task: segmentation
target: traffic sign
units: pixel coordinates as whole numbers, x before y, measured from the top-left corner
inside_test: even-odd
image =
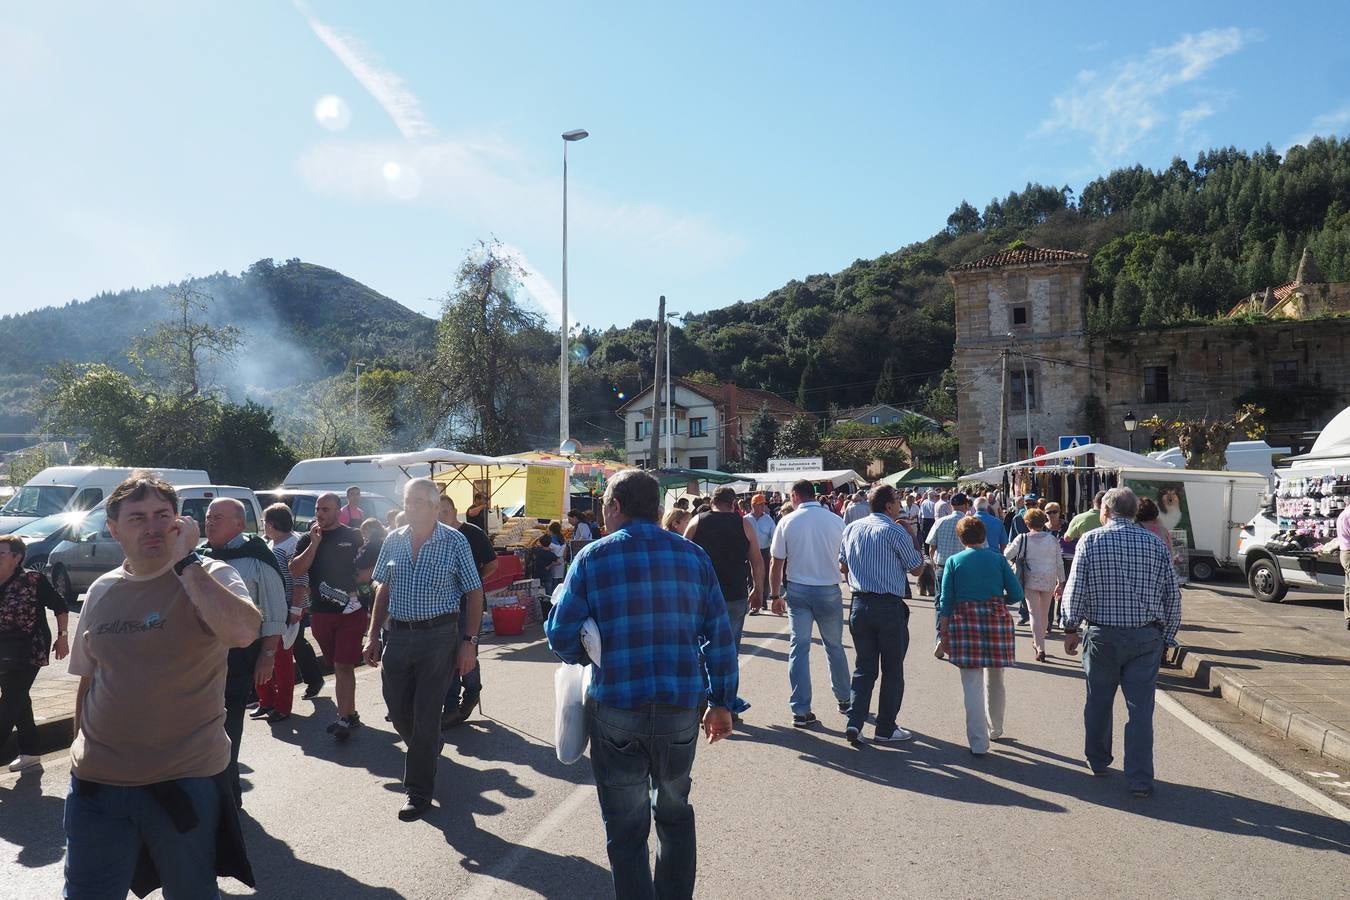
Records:
[[[1073,450],[1092,442],[1091,435],[1063,435],[1059,437],[1059,449],[1062,451]],[[1072,467],[1075,463],[1076,457],[1070,456],[1063,459],[1061,464],[1067,467]]]
[[[1047,452],[1046,448],[1042,445],[1038,444],[1034,449],[1032,456],[1037,466],[1044,466],[1048,463],[1043,458]]]

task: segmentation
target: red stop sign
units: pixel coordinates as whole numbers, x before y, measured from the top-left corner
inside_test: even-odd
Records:
[[[1037,466],[1043,466],[1047,465],[1047,461],[1043,457],[1048,453],[1044,445],[1038,445],[1034,448],[1033,457]]]

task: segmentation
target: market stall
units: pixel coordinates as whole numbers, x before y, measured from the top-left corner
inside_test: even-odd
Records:
[[[1096,491],[1116,486],[1121,468],[1159,469],[1172,468],[1169,464],[1123,449],[1100,443],[1090,443],[1070,450],[1059,451],[994,467],[959,477],[961,483],[981,483],[1002,488],[1009,497],[1031,493],[1059,503],[1068,517],[1088,507]]]
[[[947,487],[955,487],[956,483],[955,479],[929,475],[916,468],[909,468],[880,479],[881,482],[902,491],[914,489],[921,489]]]
[[[779,471],[756,473],[740,473],[736,478],[754,482],[755,489],[761,491],[776,491],[787,493],[795,481],[806,480],[816,484],[828,483],[831,489],[840,487],[846,484],[865,484],[867,480],[853,470],[838,470]]]

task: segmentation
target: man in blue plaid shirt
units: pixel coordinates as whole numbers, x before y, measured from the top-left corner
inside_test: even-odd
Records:
[[[1114,488],[1103,496],[1100,514],[1102,527],[1082,535],[1061,597],[1066,652],[1073,655],[1080,641],[1079,628],[1086,625],[1081,637],[1086,685],[1085,722],[1085,756],[1094,775],[1106,775],[1112,760],[1113,705],[1117,688],[1124,694],[1127,710],[1124,769],[1130,793],[1142,799],[1153,795],[1153,713],[1156,682],[1164,647],[1175,647],[1181,612],[1180,590],[1170,555],[1160,539],[1133,522],[1139,499],[1127,488]]]
[[[606,487],[603,516],[611,534],[585,547],[574,560],[545,628],[551,649],[567,663],[590,663],[579,638],[583,621],[592,617],[599,628],[602,664],[593,671],[588,700],[592,766],[605,827],[615,893],[620,898],[654,896],[647,841],[653,812],[659,825],[656,876],[664,897],[692,897],[695,879],[696,845],[693,809],[688,802],[701,706],[708,704],[702,725],[710,743],[728,735],[733,727],[730,709],[738,690],[737,659],[725,602],[711,560],[699,546],[658,526],[660,489],[654,477],[636,469],[617,474]]]

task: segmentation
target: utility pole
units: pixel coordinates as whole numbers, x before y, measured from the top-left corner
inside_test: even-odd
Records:
[[[666,326],[665,321],[665,298],[662,294],[659,299],[659,313],[657,319],[656,341],[654,345],[655,367],[655,376],[653,384],[652,415],[649,458],[649,468],[655,469],[660,467],[660,439],[661,435],[660,420],[660,396],[662,385],[663,360],[662,347],[663,330]]]
[[[999,428],[998,465],[1004,465],[1007,461],[1008,391],[1008,350],[1000,350],[1001,370],[1000,419]]]

